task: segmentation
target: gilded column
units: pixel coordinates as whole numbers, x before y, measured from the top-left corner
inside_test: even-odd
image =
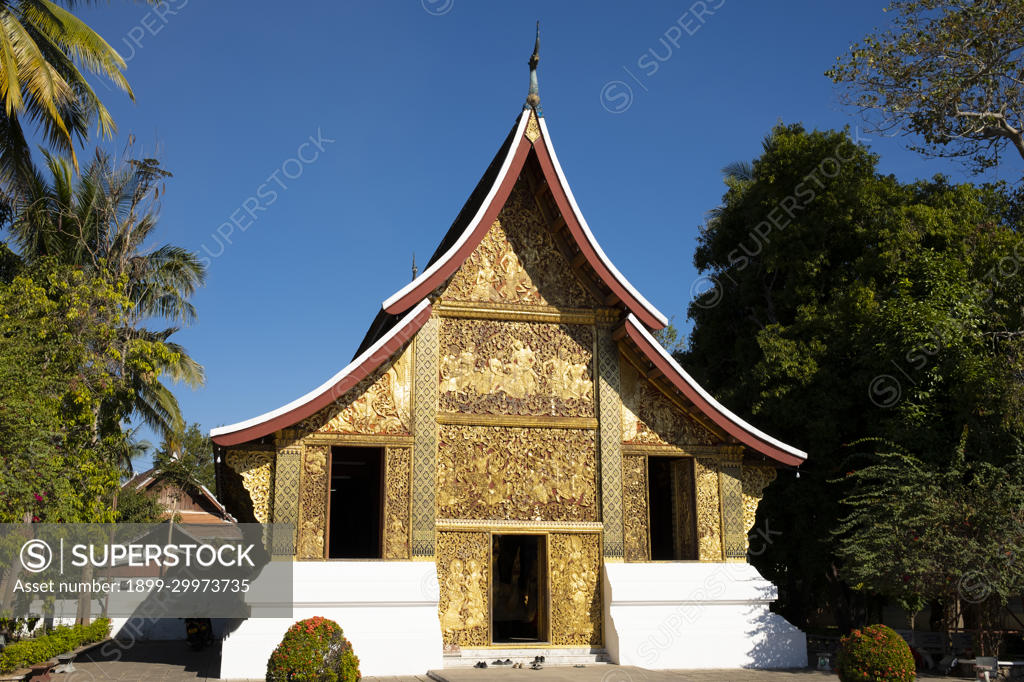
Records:
[[[298,526],[298,503],[300,491],[300,474],[302,447],[300,442],[278,440],[274,471],[274,487],[273,520],[274,524],[289,524],[291,533],[275,534],[272,544],[272,554],[277,555],[294,555]]]
[[[385,454],[384,539],[383,559],[410,559],[411,451],[409,447],[388,447]]]
[[[642,562],[650,559],[649,514],[647,457],[642,455],[625,455],[623,461],[624,553],[626,561]]]
[[[744,529],[744,510],[741,461],[742,455],[741,451],[724,455],[719,468],[724,554],[726,559],[746,559],[746,533]]]
[[[605,558],[622,560],[624,553],[622,462],[622,404],[620,391],[619,352],[608,327],[598,327],[596,341],[597,351],[599,418],[599,434],[598,467],[602,504],[602,516],[604,536],[603,550]]]
[[[714,457],[697,457],[695,463],[695,469],[697,524],[699,559],[703,561],[723,561],[723,554],[721,512],[721,503],[719,483],[718,460]]]
[[[436,510],[435,495],[438,428],[436,419],[437,413],[439,372],[438,361],[438,317],[431,317],[417,333],[414,344],[415,361],[413,407],[414,435],[412,459],[412,492],[411,496],[412,556],[422,558],[435,556],[435,520]]]
[[[327,525],[329,455],[330,449],[327,445],[306,445],[302,460],[301,477],[301,492],[299,500],[298,556],[302,559],[324,559],[326,552],[325,542]]]

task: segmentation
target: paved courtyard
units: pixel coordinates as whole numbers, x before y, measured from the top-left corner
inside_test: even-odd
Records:
[[[583,668],[549,667],[540,670],[500,668],[478,669],[448,669],[421,675],[398,678],[363,678],[368,682],[464,682],[477,681],[510,682],[516,680],[528,682],[811,682],[837,679],[833,674],[812,670],[778,671],[729,670],[715,671],[651,671],[638,668],[598,664]],[[166,682],[192,682],[218,679],[219,646],[215,646],[203,652],[192,651],[183,641],[143,642],[123,648],[113,644],[97,648],[79,658],[75,663],[76,673],[54,676],[54,682],[72,682],[139,681],[158,680]],[[928,679],[955,679],[928,676]]]

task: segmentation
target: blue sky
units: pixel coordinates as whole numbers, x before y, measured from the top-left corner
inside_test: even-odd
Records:
[[[210,259],[208,284],[195,298],[200,321],[175,336],[207,370],[205,389],[177,391],[186,418],[207,428],[253,417],[306,393],[347,364],[382,301],[409,280],[413,252],[421,264],[429,257],[515,120],[526,94],[535,20],[541,19],[540,91],[545,115],[561,162],[584,214],[608,255],[639,290],[683,330],[695,272],[691,262],[698,226],[722,197],[721,167],[757,156],[763,136],[779,121],[821,128],[861,125],[859,115],[841,105],[824,72],[851,43],[888,20],[881,1],[792,0],[780,3],[719,0],[644,3],[435,0],[289,3],[169,0],[162,15],[143,3],[111,2],[79,11],[126,58],[136,101],[99,86],[119,126],[115,150],[132,134],[138,150],[157,156],[174,175],[162,200],[159,238],[195,250]],[[907,180],[946,172],[956,180],[970,180],[954,162],[922,159],[902,147],[904,141],[865,133],[873,150],[882,155],[881,170]]]

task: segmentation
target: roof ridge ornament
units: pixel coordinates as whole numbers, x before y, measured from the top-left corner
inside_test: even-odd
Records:
[[[536,36],[534,50],[529,60],[528,64],[530,68],[530,79],[529,92],[526,101],[526,105],[533,108],[537,112],[538,116],[542,115],[540,104],[539,90],[536,70],[539,62],[539,46],[540,42],[539,31],[539,19],[536,26]]]

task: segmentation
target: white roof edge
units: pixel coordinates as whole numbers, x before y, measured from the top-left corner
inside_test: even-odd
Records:
[[[697,393],[731,421],[744,430],[758,438],[775,446],[787,453],[802,459],[807,459],[807,453],[791,446],[763,432],[747,422],[723,406],[691,377],[650,333],[645,327],[631,312],[626,321],[641,333],[690,387],[694,389]]]
[[[274,410],[244,421],[229,425],[210,429],[210,436],[214,437],[231,433],[255,426],[275,418],[296,408],[323,394],[358,367],[370,357],[376,353],[399,333],[420,313],[431,304],[429,299],[425,298],[411,310],[392,329],[335,375],[315,389],[295,400]]]
[[[519,123],[515,131],[515,136],[496,178],[472,220],[456,242],[438,259],[413,280],[382,303],[382,308],[386,310],[412,291],[423,281],[430,277],[450,260],[466,242],[477,227],[491,203],[498,189],[504,181],[512,161],[522,141],[523,132],[530,117],[521,115]]]
[[[542,138],[564,192],[568,198],[576,219],[581,226],[587,239],[603,263],[617,280],[647,311],[664,325],[668,326],[668,319],[641,294],[636,290],[614,265],[607,256],[593,234],[579,208],[559,162],[544,117],[537,117],[543,134]]]

